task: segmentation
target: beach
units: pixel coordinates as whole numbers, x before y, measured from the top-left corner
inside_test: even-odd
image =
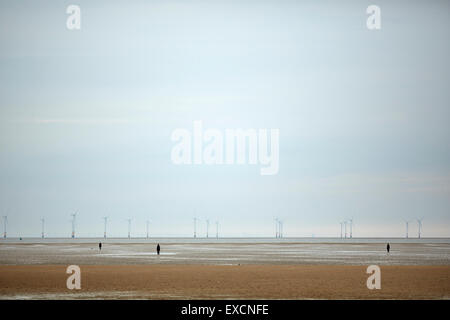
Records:
[[[382,284],[381,290],[369,290],[366,286],[367,277],[366,268],[362,266],[300,265],[251,265],[229,266],[193,265],[121,265],[107,266],[93,265],[81,266],[81,290],[70,290],[66,288],[66,267],[61,265],[31,265],[27,266],[0,266],[0,299],[7,299],[450,299],[450,266],[381,266]]]
[[[0,243],[0,299],[7,299],[450,299],[450,245],[446,243],[397,243],[393,245],[391,252],[387,254],[383,243],[302,243],[293,241],[285,243],[255,242],[201,242],[197,243],[161,242],[162,255],[156,255],[154,241],[142,242],[113,241],[104,243],[102,251],[98,251],[98,242],[74,242],[57,243],[22,243],[18,242]],[[70,265],[79,265],[81,270],[81,290],[69,290],[66,286],[66,268]],[[369,290],[365,284],[370,275],[365,272],[369,265],[379,265],[381,270],[381,290]]]

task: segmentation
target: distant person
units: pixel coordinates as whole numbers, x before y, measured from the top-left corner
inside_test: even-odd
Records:
[[[390,250],[390,245],[388,242],[386,249],[387,249],[387,253],[389,254]]]
[[[100,241],[99,246],[99,251],[101,251],[102,247],[102,243]]]
[[[160,246],[158,242],[157,246],[156,250],[157,248],[157,255],[160,255]]]

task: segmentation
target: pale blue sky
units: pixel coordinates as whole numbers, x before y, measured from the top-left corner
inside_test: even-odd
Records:
[[[234,1],[215,0],[209,1],[7,1],[0,2],[0,213],[8,215],[10,236],[32,236],[40,234],[40,217],[46,216],[48,236],[70,236],[70,213],[78,212],[78,236],[101,236],[103,232],[102,216],[110,216],[109,232],[110,236],[127,236],[127,218],[133,217],[132,235],[144,236],[146,219],[152,219],[151,233],[158,236],[191,236],[194,215],[203,220],[198,227],[199,235],[205,232],[204,219],[220,220],[222,236],[273,236],[275,217],[283,218],[285,236],[339,236],[339,222],[354,216],[354,236],[404,236],[404,219],[424,218],[424,236],[450,236],[450,44],[450,5],[448,1],[338,1]],[[175,166],[170,162],[171,132],[177,128],[192,128],[193,120],[202,120],[205,128],[280,128],[280,171],[276,176],[259,176],[259,166]],[[375,3],[381,7],[381,31],[369,31],[366,27],[366,7]],[[71,3],[81,6],[81,31],[66,30],[66,9]],[[409,233],[416,235],[418,226],[412,222]]]

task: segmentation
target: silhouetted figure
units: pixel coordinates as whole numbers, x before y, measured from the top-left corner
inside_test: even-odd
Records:
[[[390,250],[390,245],[388,242],[386,249],[387,249],[387,253],[389,254]]]
[[[101,252],[102,247],[102,243],[100,241],[99,245],[99,249]]]
[[[156,250],[157,248],[157,255],[160,255],[160,246],[158,242],[157,246]]]

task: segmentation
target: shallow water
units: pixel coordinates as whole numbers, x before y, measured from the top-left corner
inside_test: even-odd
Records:
[[[4,240],[0,241],[0,264],[8,265],[33,264],[73,264],[84,265],[133,264],[210,264],[219,265],[242,264],[324,264],[347,265],[450,265],[450,242],[446,239],[431,240],[427,239],[415,239],[407,242],[393,239],[371,239],[370,243],[363,239],[357,239],[332,241],[328,238],[321,241],[302,242],[303,239],[260,239],[218,239],[190,239],[186,242],[179,238],[161,239],[102,239],[103,247],[101,253],[98,249],[98,239],[39,239],[37,243],[29,239],[20,241]],[[161,244],[161,256],[156,255],[156,242]],[[391,253],[387,254],[385,245],[388,240],[391,244]]]

